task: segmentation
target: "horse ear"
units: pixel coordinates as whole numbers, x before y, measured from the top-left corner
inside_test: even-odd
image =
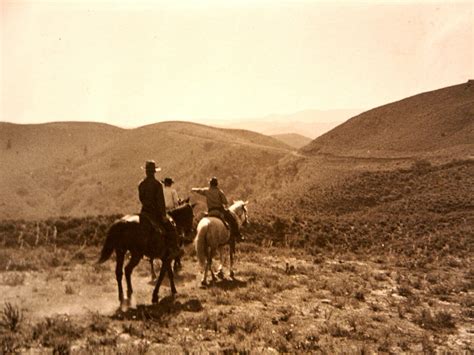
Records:
[[[190,197],[189,197],[184,200],[182,201],[185,203],[189,203],[190,199]]]
[[[248,200],[244,202],[244,205],[246,205],[250,202]]]

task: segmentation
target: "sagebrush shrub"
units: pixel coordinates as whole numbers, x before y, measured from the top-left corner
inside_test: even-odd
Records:
[[[1,325],[11,331],[16,331],[20,325],[23,319],[23,314],[20,308],[19,307],[7,302],[4,307],[2,313],[1,321]]]

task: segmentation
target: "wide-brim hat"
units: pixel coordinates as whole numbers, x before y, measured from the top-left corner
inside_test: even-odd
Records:
[[[156,172],[161,171],[161,168],[156,166],[156,164],[154,160],[148,160],[147,162],[146,160],[145,166],[142,166],[142,169],[146,171],[152,171]]]

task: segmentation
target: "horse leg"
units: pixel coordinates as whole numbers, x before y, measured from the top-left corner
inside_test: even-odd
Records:
[[[136,254],[132,254],[132,256],[130,260],[125,268],[125,274],[127,285],[127,297],[130,301],[133,291],[131,280],[131,275],[133,270],[140,261],[142,256],[143,255]]]
[[[212,266],[212,262],[214,251],[212,248],[211,249],[208,255],[208,261],[209,269],[212,279],[213,282],[216,282],[217,280],[217,279],[213,271]]]
[[[210,247],[206,248],[207,255],[206,256],[206,260],[203,273],[203,276],[201,280],[201,286],[206,286],[207,284],[207,275],[209,268],[210,270],[210,266],[212,259],[212,251]],[[212,269],[211,272],[212,274]]]
[[[182,269],[181,258],[181,257],[177,256],[179,257],[175,258],[173,266],[173,271],[177,273],[178,271]],[[179,237],[179,240],[178,245],[180,249],[183,245],[183,232],[179,232],[181,233],[178,233]]]
[[[116,253],[116,271],[115,269],[117,283],[118,285],[118,291],[119,301],[121,305],[124,299],[123,294],[122,282],[123,270],[123,266],[125,254],[125,253],[126,252],[117,250]]]
[[[154,269],[154,259],[152,258],[150,258],[150,263],[151,277],[151,281],[155,281],[157,277],[156,273]]]
[[[223,264],[224,266],[223,247],[220,247],[219,250],[219,255],[220,263],[217,274],[217,277],[221,278],[219,279],[224,279]]]
[[[176,272],[177,272],[182,269],[181,258],[182,257],[177,257],[174,261],[173,271]]]
[[[155,287],[152,294],[152,303],[154,304],[158,303],[158,297],[159,289],[164,278],[166,271],[171,268],[171,261],[167,260],[163,261],[162,262],[162,263],[159,275],[155,285]]]
[[[167,272],[168,270],[168,276],[170,284],[170,288],[171,288],[172,295],[175,295],[177,292],[174,281],[174,271],[171,267],[171,263],[168,267]],[[176,268],[176,261],[175,259],[175,263],[174,267]]]
[[[232,279],[234,279],[233,262],[234,264],[234,256],[235,248],[233,251],[231,247],[229,251],[229,263],[230,263],[229,267],[230,271],[229,274]]]

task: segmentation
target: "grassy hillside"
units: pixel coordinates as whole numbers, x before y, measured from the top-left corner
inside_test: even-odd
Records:
[[[474,81],[470,80],[466,83],[421,94],[396,102],[376,108],[356,116],[315,140],[303,149],[305,153],[367,156],[413,156],[421,153],[436,152],[440,154],[472,154],[474,138]]]
[[[461,256],[467,257],[474,247],[473,193],[474,189],[474,160],[456,161],[438,165],[433,165],[426,161],[419,160],[407,167],[383,169],[383,165],[374,164],[371,169],[354,166],[350,172],[338,174],[339,179],[320,179],[305,184],[295,181],[277,194],[270,196],[254,218],[256,235],[272,235],[272,243],[304,247],[317,253],[323,249],[381,252],[393,253],[418,263],[428,263],[435,254],[437,258],[442,257],[444,251]],[[416,261],[412,260],[414,254],[418,255]]]
[[[24,125],[1,124],[8,129],[1,130],[0,145],[2,149],[1,162],[3,171],[0,189],[0,218],[28,218],[49,217],[63,215],[76,216],[117,213],[129,213],[138,211],[137,186],[144,174],[141,167],[146,159],[155,159],[163,170],[156,177],[173,176],[178,192],[185,197],[192,186],[206,185],[210,176],[217,175],[228,197],[237,199],[246,198],[253,193],[254,185],[258,180],[259,172],[274,164],[282,157],[290,153],[291,148],[275,139],[248,131],[219,129],[201,125],[182,122],[165,122],[130,130],[105,125],[86,123],[57,123],[41,125]]]
[[[29,173],[33,170],[60,163],[67,163],[81,158],[86,159],[92,154],[102,151],[106,146],[120,137],[126,131],[110,125],[99,123],[71,122],[60,122],[32,125],[22,125],[0,122],[0,145],[2,169],[7,172],[11,170],[20,173],[25,172]]]

